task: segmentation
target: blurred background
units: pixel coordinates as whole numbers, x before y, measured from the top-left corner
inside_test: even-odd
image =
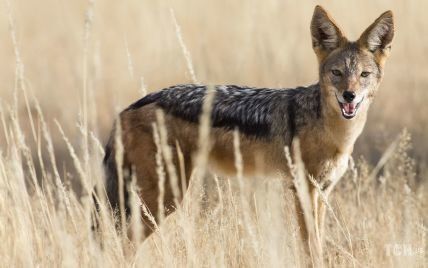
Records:
[[[311,47],[309,25],[315,4],[322,4],[337,21],[349,39],[357,39],[364,29],[384,11],[391,9],[395,13],[396,32],[391,55],[386,65],[385,78],[369,114],[368,123],[354,150],[354,157],[363,156],[370,164],[376,164],[382,154],[402,129],[407,129],[412,135],[414,147],[411,152],[415,159],[419,179],[427,175],[428,145],[428,110],[426,102],[428,95],[428,24],[425,13],[428,1],[316,1],[287,1],[283,0],[247,1],[218,0],[214,1],[185,0],[165,1],[140,1],[136,0],[116,1],[49,0],[37,1],[14,0],[0,5],[0,106],[6,115],[17,95],[20,123],[28,135],[31,131],[22,88],[37,97],[50,128],[59,163],[66,171],[70,158],[60,134],[53,122],[57,119],[74,145],[79,146],[82,137],[79,123],[86,114],[90,131],[104,144],[117,113],[148,92],[175,84],[193,82],[179,38],[181,37],[190,56],[197,81],[201,83],[230,84],[269,87],[293,87],[312,84],[317,81],[317,62]],[[171,11],[172,9],[180,30],[178,34]],[[35,113],[34,105],[30,99],[30,113]],[[0,130],[0,141],[4,141],[5,133]]]

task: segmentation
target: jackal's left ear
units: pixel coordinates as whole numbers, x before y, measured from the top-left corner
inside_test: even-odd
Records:
[[[391,43],[394,36],[394,30],[393,13],[390,11],[385,11],[380,17],[376,19],[374,23],[367,28],[363,33],[358,41],[361,46],[365,48],[374,53],[379,53],[387,55],[391,47]]]
[[[319,59],[321,60],[332,51],[337,48],[342,44],[347,41],[343,35],[341,31],[334,21],[324,9],[320,6],[316,6],[313,15],[311,23],[311,27],[312,43],[313,48]]]

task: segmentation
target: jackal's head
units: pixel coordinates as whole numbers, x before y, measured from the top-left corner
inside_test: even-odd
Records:
[[[316,6],[311,23],[312,44],[319,62],[319,67],[320,83],[324,102],[328,109],[336,112],[340,115],[347,119],[354,118],[361,109],[367,110],[369,104],[377,89],[382,78],[384,65],[389,53],[394,33],[393,15],[391,11],[385,12],[370,25],[362,34],[358,40],[354,42],[348,41],[334,21],[322,7]]]

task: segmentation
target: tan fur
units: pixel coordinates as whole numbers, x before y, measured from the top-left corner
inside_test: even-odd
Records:
[[[137,183],[141,190],[141,195],[154,216],[157,212],[157,198],[159,193],[157,189],[158,177],[156,173],[156,166],[155,157],[157,148],[153,140],[152,125],[156,120],[156,106],[151,104],[136,110],[125,111],[121,113],[122,133],[126,161],[134,166],[139,179]],[[243,175],[250,177],[257,175],[273,175],[277,172],[287,172],[287,166],[282,146],[278,144],[257,141],[244,135],[240,135],[241,150],[244,166]],[[165,121],[170,145],[174,152],[174,165],[178,168],[177,156],[174,144],[178,143],[185,157],[185,170],[189,179],[193,166],[193,156],[197,149],[198,131],[198,124],[190,123],[171,115],[165,114]],[[230,176],[236,176],[235,159],[233,144],[233,132],[220,129],[213,129],[211,134],[212,146],[209,156],[209,169],[219,174]],[[173,197],[171,189],[166,188],[165,206],[173,211]]]

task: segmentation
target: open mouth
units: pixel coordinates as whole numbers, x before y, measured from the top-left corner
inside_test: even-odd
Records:
[[[349,103],[345,102],[345,103],[340,102],[336,95],[336,97],[338,102],[341,109],[342,114],[345,119],[352,119],[357,113],[358,109],[364,98],[359,102],[357,103]]]

